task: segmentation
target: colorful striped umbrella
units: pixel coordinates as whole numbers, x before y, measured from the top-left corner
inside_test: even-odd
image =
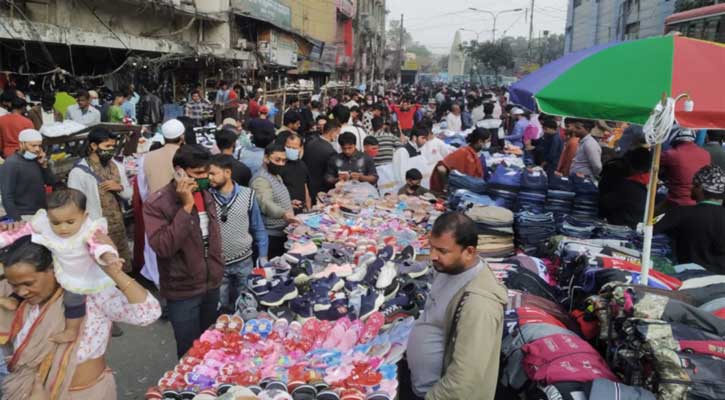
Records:
[[[614,42],[571,53],[545,66],[511,86],[511,102],[549,114],[584,118],[623,121],[640,124],[644,123],[664,93],[673,97],[683,93],[689,94],[695,105],[694,112],[684,112],[682,103],[678,104],[676,115],[679,125],[689,128],[725,128],[725,45],[678,36],[661,36],[626,42]]]

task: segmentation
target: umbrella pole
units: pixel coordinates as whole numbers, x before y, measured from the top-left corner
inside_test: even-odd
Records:
[[[646,214],[644,220],[644,235],[641,265],[641,272],[639,284],[643,285],[648,285],[649,271],[651,267],[651,248],[653,233],[654,217],[654,213],[657,189],[658,177],[660,165],[660,160],[662,148],[662,144],[658,143],[655,147],[650,174],[650,178],[648,188],[648,195],[646,209]]]

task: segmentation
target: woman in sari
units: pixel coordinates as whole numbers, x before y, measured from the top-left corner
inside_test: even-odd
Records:
[[[12,345],[13,354],[7,364],[9,372],[2,384],[2,400],[44,399],[59,400],[75,400],[116,399],[116,389],[114,377],[105,360],[105,354],[110,335],[112,322],[122,322],[137,325],[147,325],[158,319],[161,313],[158,301],[144,288],[118,268],[107,267],[104,271],[117,285],[98,294],[86,296],[86,315],[79,337],[75,342],[58,344],[48,340],[52,335],[64,329],[63,290],[56,281],[50,252],[44,247],[30,242],[30,236],[22,238],[3,250],[2,259],[6,280],[0,282],[0,295],[9,296],[13,293],[23,299],[13,313],[7,305],[5,296],[0,311],[0,343]],[[107,236],[98,234],[97,239],[107,244],[113,244]]]
[[[466,137],[467,146],[462,147],[447,156],[436,165],[430,180],[430,190],[438,194],[443,193],[447,185],[449,174],[453,169],[463,174],[480,179],[484,179],[484,168],[479,155],[482,150],[487,149],[490,145],[491,134],[487,129],[481,128],[477,128]]]

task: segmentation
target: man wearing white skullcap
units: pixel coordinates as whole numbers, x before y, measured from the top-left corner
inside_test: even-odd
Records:
[[[165,144],[162,148],[152,151],[144,157],[143,168],[145,175],[149,194],[158,190],[170,182],[173,178],[173,170],[172,161],[175,154],[184,141],[185,126],[182,122],[176,119],[172,119],[165,122],[161,128],[161,132],[164,138]]]
[[[55,184],[55,177],[48,167],[46,155],[42,147],[42,136],[36,129],[25,129],[18,134],[19,147],[18,151],[8,157],[0,174],[0,189],[3,205],[8,216],[17,221],[28,218],[36,213],[40,209],[46,207],[46,195],[45,186]]]

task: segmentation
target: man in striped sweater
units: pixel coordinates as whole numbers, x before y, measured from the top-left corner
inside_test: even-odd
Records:
[[[211,187],[210,191],[215,201],[217,218],[220,226],[222,241],[222,249],[225,266],[223,278],[220,290],[220,303],[224,312],[233,312],[236,299],[239,295],[240,290],[246,283],[247,277],[251,272],[254,265],[253,258],[253,245],[257,252],[257,265],[263,265],[267,262],[268,242],[268,237],[260,209],[253,190],[239,185],[232,179],[233,159],[222,155],[215,155],[210,162],[209,177]]]

